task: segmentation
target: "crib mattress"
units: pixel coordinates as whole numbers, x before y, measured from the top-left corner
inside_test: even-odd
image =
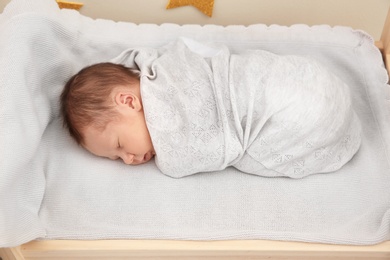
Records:
[[[390,114],[388,78],[381,57],[370,36],[363,32],[341,27],[295,25],[290,27],[257,25],[228,27],[166,24],[160,25],[121,23],[105,20],[93,20],[74,11],[58,10],[53,1],[35,0],[33,4],[20,0],[13,0],[0,18],[1,85],[0,104],[5,104],[0,113],[0,122],[6,131],[1,131],[0,186],[0,233],[7,235],[0,239],[0,246],[12,246],[34,239],[170,239],[197,240],[256,239],[286,240],[346,244],[375,244],[390,239],[390,136]],[[63,128],[59,113],[58,98],[66,79],[86,65],[111,59],[127,48],[140,46],[157,47],[175,40],[182,35],[200,41],[226,44],[232,52],[239,53],[249,49],[262,49],[282,55],[290,54],[308,56],[317,59],[348,84],[351,88],[354,107],[362,124],[363,137],[360,150],[347,165],[333,173],[313,175],[302,179],[267,178],[245,174],[231,167],[219,172],[202,173],[179,179],[168,178],[158,170],[153,161],[141,166],[127,166],[120,162],[97,158],[76,145]]]

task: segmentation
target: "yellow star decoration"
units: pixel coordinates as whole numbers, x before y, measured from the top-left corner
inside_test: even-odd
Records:
[[[210,17],[212,16],[214,1],[215,0],[170,0],[166,8],[167,9],[169,9],[184,6],[191,5],[195,7],[205,14]]]
[[[79,10],[83,5],[83,3],[73,2],[66,1],[60,0],[58,0],[56,1],[58,5],[61,9],[65,8],[68,9],[72,9]]]

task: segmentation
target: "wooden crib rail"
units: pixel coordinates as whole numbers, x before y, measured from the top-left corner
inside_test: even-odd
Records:
[[[375,43],[377,47],[381,50],[386,68],[387,68],[388,73],[390,76],[390,9],[389,9],[385,23],[383,27],[382,33],[380,41],[378,41]]]
[[[108,240],[86,241],[64,240],[49,240],[47,241],[33,241],[18,247],[5,249],[3,251],[8,250],[8,254],[2,254],[3,260],[21,260],[70,259],[74,260],[83,259],[106,260],[143,259],[184,259],[188,260],[203,259],[228,259],[232,260],[249,259],[265,259],[314,260],[322,260],[326,259],[339,260],[366,259],[372,259],[381,260],[390,259],[390,241],[371,246],[354,246],[332,245],[310,243],[288,242],[257,240],[206,241],[183,241],[161,240]]]

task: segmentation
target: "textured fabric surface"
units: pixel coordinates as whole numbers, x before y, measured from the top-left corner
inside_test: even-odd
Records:
[[[244,172],[265,177],[282,177],[301,178],[312,174],[336,171],[349,161],[359,148],[361,139],[361,125],[352,106],[349,87],[337,77],[316,61],[305,57],[291,55],[283,56],[260,50],[254,50],[232,55],[226,46],[213,47],[215,55],[202,55],[213,48],[189,39],[180,39],[159,49],[129,49],[112,61],[120,63],[141,71],[141,91],[146,120],[156,153],[155,161],[159,169],[166,175],[177,178],[201,172],[217,171],[232,166]]]
[[[73,11],[59,10],[53,0],[13,0],[0,17],[0,246],[14,246],[35,238],[50,239],[148,238],[153,239],[270,239],[352,244],[371,244],[390,239],[389,104],[389,86],[379,51],[374,47],[372,39],[364,33],[347,28],[322,26],[308,27],[303,25],[288,27],[258,25],[221,27],[217,26],[139,25],[86,18]],[[141,166],[129,167],[120,162],[97,158],[76,145],[62,127],[59,117],[58,97],[66,80],[84,66],[112,59],[128,48],[143,47],[157,48],[175,40],[180,36],[194,38],[198,41],[225,44],[233,54],[250,49],[260,49],[283,55],[291,54],[309,56],[318,60],[350,86],[353,106],[362,124],[362,140],[360,149],[350,162],[334,173],[313,175],[302,179],[278,178],[266,178],[242,173],[230,167],[223,171],[197,174],[179,179],[171,178],[160,173],[153,162]]]

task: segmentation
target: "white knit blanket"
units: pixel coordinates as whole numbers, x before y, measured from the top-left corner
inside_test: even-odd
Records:
[[[299,178],[312,174],[336,171],[349,161],[359,148],[361,128],[358,118],[352,107],[349,87],[315,60],[293,55],[283,56],[260,50],[253,50],[231,55],[226,46],[212,47],[185,38],[158,49],[129,49],[112,61],[141,70],[141,90],[147,124],[156,152],[156,164],[162,172],[172,177],[181,177],[201,172],[222,170],[229,166],[233,166],[244,172],[268,177],[283,176]]]
[[[139,25],[86,18],[75,11],[59,10],[55,0],[13,0],[0,16],[0,247],[15,246],[37,238],[46,239],[178,239],[201,240],[242,239],[269,239],[348,244],[372,244],[390,239],[390,120],[388,78],[379,52],[367,34],[348,28],[321,26],[268,27],[264,25],[222,27],[218,26]],[[289,55],[312,57],[342,79],[351,89],[351,103],[361,123],[362,137],[360,148],[353,158],[336,172],[328,174],[314,174],[301,179],[283,178],[266,178],[244,173],[232,167],[219,171],[196,174],[183,178],[171,178],[161,173],[153,161],[139,166],[128,166],[119,161],[99,158],[78,147],[62,126],[59,110],[59,97],[65,82],[82,68],[88,65],[111,60],[130,48],[148,50],[158,49],[180,37],[193,38],[197,41],[218,43],[217,48],[191,48],[191,52],[182,46],[176,55],[186,53],[209,65],[201,69],[210,72],[209,80],[217,87],[228,79],[213,76],[210,69],[216,60],[228,55],[226,48],[221,51],[220,44],[229,47],[231,64],[249,75],[237,75],[243,87],[229,85],[229,93],[237,95],[233,100],[247,99],[248,93],[261,99],[236,107],[265,115],[261,105],[256,112],[255,104],[268,101],[265,94],[250,93],[246,79],[251,78],[266,79],[261,70],[251,71],[251,58],[242,63],[248,50],[265,50],[282,55],[276,60],[296,60]],[[237,110],[231,121],[219,123],[227,131],[239,137],[241,154],[244,146],[248,155],[253,156],[250,144],[268,144],[269,139],[257,142],[254,119],[243,118],[247,111]],[[215,107],[220,115],[224,113],[231,117],[224,94],[214,93],[211,97],[219,101],[214,105],[206,102],[204,108]],[[142,85],[154,85],[153,71],[145,67]],[[231,164],[239,166],[234,160],[240,156],[226,156],[220,167]],[[195,85],[187,90],[195,99],[204,95]],[[277,86],[252,89],[258,91],[277,91]],[[278,119],[278,114],[268,109],[270,118]],[[183,68],[178,74],[185,80],[188,76]],[[170,95],[176,89],[168,87],[163,95]],[[268,170],[262,174],[270,176],[277,171]],[[275,156],[276,162],[290,158]],[[203,118],[206,111],[201,110],[197,118]],[[260,124],[260,136],[267,125]],[[176,109],[187,110],[188,106],[182,107],[175,105]],[[278,80],[283,81],[288,73],[283,74]],[[286,92],[287,100],[295,95]],[[184,137],[178,131],[177,140]],[[317,153],[318,159],[324,158],[321,153]],[[273,55],[263,52],[257,52],[262,55]],[[230,127],[231,122],[241,123]],[[228,81],[236,79],[231,74]],[[346,103],[348,95],[342,95]],[[198,139],[210,139],[207,135]],[[175,115],[173,109],[168,116]],[[326,80],[333,79],[327,74]],[[153,53],[144,53],[152,57]]]

